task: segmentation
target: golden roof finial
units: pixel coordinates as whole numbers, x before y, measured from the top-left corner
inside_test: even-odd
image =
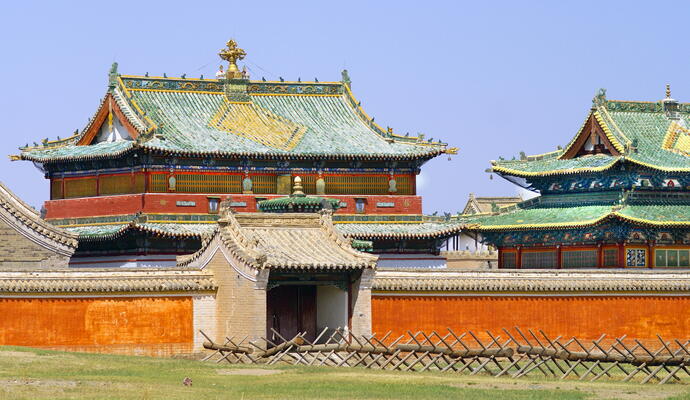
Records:
[[[671,98],[671,93],[670,84],[666,84],[666,99]]]
[[[231,38],[226,44],[226,48],[220,50],[218,54],[221,59],[228,61],[228,66],[226,75],[228,79],[238,79],[242,78],[242,74],[239,70],[236,64],[237,60],[241,60],[245,58],[246,52],[242,49],[238,47],[236,41]]]

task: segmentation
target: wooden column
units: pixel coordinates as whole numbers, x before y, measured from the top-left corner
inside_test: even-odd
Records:
[[[599,243],[597,249],[597,268],[603,268],[603,247],[601,243]]]
[[[625,248],[624,242],[620,242],[619,244],[618,242],[618,267],[623,268],[625,268],[626,265]]]
[[[522,267],[521,257],[522,253],[522,246],[518,246],[517,248],[516,257],[516,269],[521,269]]]
[[[654,269],[655,259],[653,251],[654,247],[654,242],[650,240],[651,241],[648,241],[647,251],[648,263],[648,268],[652,269],[653,267]]]
[[[96,177],[96,196],[100,196],[100,174],[97,174]]]
[[[557,269],[562,269],[562,247],[561,245],[557,245],[556,247],[557,259]]]

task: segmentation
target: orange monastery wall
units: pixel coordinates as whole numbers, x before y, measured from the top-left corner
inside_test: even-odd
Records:
[[[480,334],[488,330],[505,338],[502,327],[514,332],[513,327],[517,326],[526,333],[527,329],[542,330],[552,338],[560,335],[567,338],[575,336],[581,339],[598,339],[603,332],[610,338],[626,335],[630,338],[659,340],[654,335],[658,334],[667,339],[690,339],[690,297],[654,296],[607,296],[549,297],[449,296],[383,296],[373,294],[372,299],[372,332],[382,335],[389,331],[393,332],[391,337],[396,338],[409,330],[413,332],[421,330],[428,332],[434,330],[444,335],[448,326],[457,334],[470,330]]]
[[[0,345],[19,345],[64,350],[164,356],[180,353],[191,353],[193,344],[193,305],[191,297],[152,297],[148,298],[52,298],[40,299],[6,298],[0,299]]]

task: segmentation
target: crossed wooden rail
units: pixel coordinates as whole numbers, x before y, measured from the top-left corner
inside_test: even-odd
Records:
[[[272,337],[280,339],[275,342],[266,338],[255,340],[228,338],[222,344],[216,343],[202,331],[199,332],[208,340],[202,346],[214,352],[203,359],[230,363],[271,365],[279,363],[343,367],[362,367],[371,369],[411,371],[450,371],[472,375],[481,373],[493,376],[509,376],[517,378],[533,374],[542,374],[546,377],[564,379],[569,377],[585,380],[595,381],[605,376],[609,379],[629,381],[636,377],[642,383],[656,382],[660,384],[690,376],[690,339],[682,342],[677,339],[666,341],[657,335],[658,343],[622,337],[610,339],[605,335],[588,343],[574,337],[566,341],[560,337],[550,338],[540,329],[536,335],[531,329],[524,332],[515,326],[514,334],[504,328],[505,339],[488,331],[478,334],[468,331],[459,335],[449,328],[444,336],[434,331],[430,333],[409,331],[393,340],[390,332],[379,338],[376,334],[367,337],[350,335],[343,329],[324,329],[312,343],[301,333],[288,340],[274,330]]]

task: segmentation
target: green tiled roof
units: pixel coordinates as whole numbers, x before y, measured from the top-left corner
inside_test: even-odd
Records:
[[[422,138],[411,138],[395,135],[380,128],[364,113],[343,84],[249,82],[247,101],[229,101],[218,80],[190,80],[135,77],[121,77],[116,87],[110,89],[115,102],[132,126],[142,130],[136,141],[131,141],[77,146],[80,136],[56,142],[48,142],[42,146],[22,149],[21,159],[43,162],[65,159],[114,156],[135,147],[179,155],[204,155],[223,156],[240,155],[269,158],[306,157],[325,157],[337,159],[369,158],[374,159],[427,159],[448,151],[444,143],[427,141]],[[200,90],[188,90],[193,86]]]
[[[609,218],[615,218],[637,224],[660,226],[690,226],[690,204],[621,204],[616,203],[605,205],[575,205],[553,206],[546,201],[531,201],[509,208],[498,214],[474,216],[464,216],[460,219],[470,229],[484,231],[493,231],[527,229],[539,229],[572,228],[595,225]]]
[[[84,160],[105,157],[113,157],[124,153],[130,150],[135,146],[135,141],[128,141],[108,142],[103,142],[88,146],[78,146],[71,144],[60,146],[54,146],[38,147],[23,149],[21,157],[26,160],[40,162],[50,160],[68,159],[75,160]]]
[[[355,249],[359,251],[367,252],[371,252],[373,249],[373,243],[370,241],[361,240],[353,239],[351,243],[351,246]]]
[[[676,112],[665,112],[662,102],[651,103],[614,101],[602,99],[598,101],[588,117],[594,116],[604,129],[614,145],[622,154],[618,156],[602,155],[593,155],[583,156],[572,159],[559,159],[576,140],[577,134],[565,149],[541,155],[524,157],[520,160],[501,160],[492,162],[494,172],[522,177],[583,172],[593,172],[605,170],[624,160],[651,168],[668,171],[690,171],[690,104],[679,104]]]
[[[480,230],[493,230],[516,229],[569,227],[583,226],[597,223],[610,214],[612,210],[611,206],[595,206],[551,207],[520,209],[502,214],[468,218],[465,220],[467,224],[472,225],[477,224]]]
[[[150,232],[159,235],[177,237],[199,237],[212,234],[217,227],[217,223],[150,223],[111,224],[98,224],[83,226],[67,226],[63,229],[78,235],[79,240],[91,241],[98,240],[109,240],[117,237],[131,229]]]
[[[564,174],[609,169],[623,157],[598,154],[590,156],[562,160],[557,158],[539,158],[532,160],[516,160],[496,161],[493,168],[494,172],[505,172],[510,175],[523,176],[557,174]],[[555,154],[560,157],[562,150]]]
[[[330,204],[330,208],[336,211],[339,207],[340,200],[315,196],[287,196],[266,200],[260,201],[258,205],[262,212],[315,212],[323,208],[324,201]]]
[[[456,221],[446,222],[396,223],[379,223],[375,222],[367,223],[337,223],[333,224],[339,232],[346,236],[361,240],[356,245],[366,245],[367,240],[379,238],[433,238],[447,236],[458,233],[464,225]],[[199,237],[212,234],[218,225],[214,222],[204,223],[186,223],[134,222],[129,223],[109,223],[72,226],[63,226],[67,231],[77,234],[80,240],[109,240],[117,237],[130,229],[136,229],[166,236],[190,236]]]
[[[662,225],[681,225],[685,226],[690,225],[690,205],[628,205],[616,213],[623,217],[636,221]]]
[[[78,235],[79,239],[81,240],[115,236],[125,231],[131,224],[104,224],[102,225],[76,226],[72,227],[67,226],[62,228],[68,231]]]

